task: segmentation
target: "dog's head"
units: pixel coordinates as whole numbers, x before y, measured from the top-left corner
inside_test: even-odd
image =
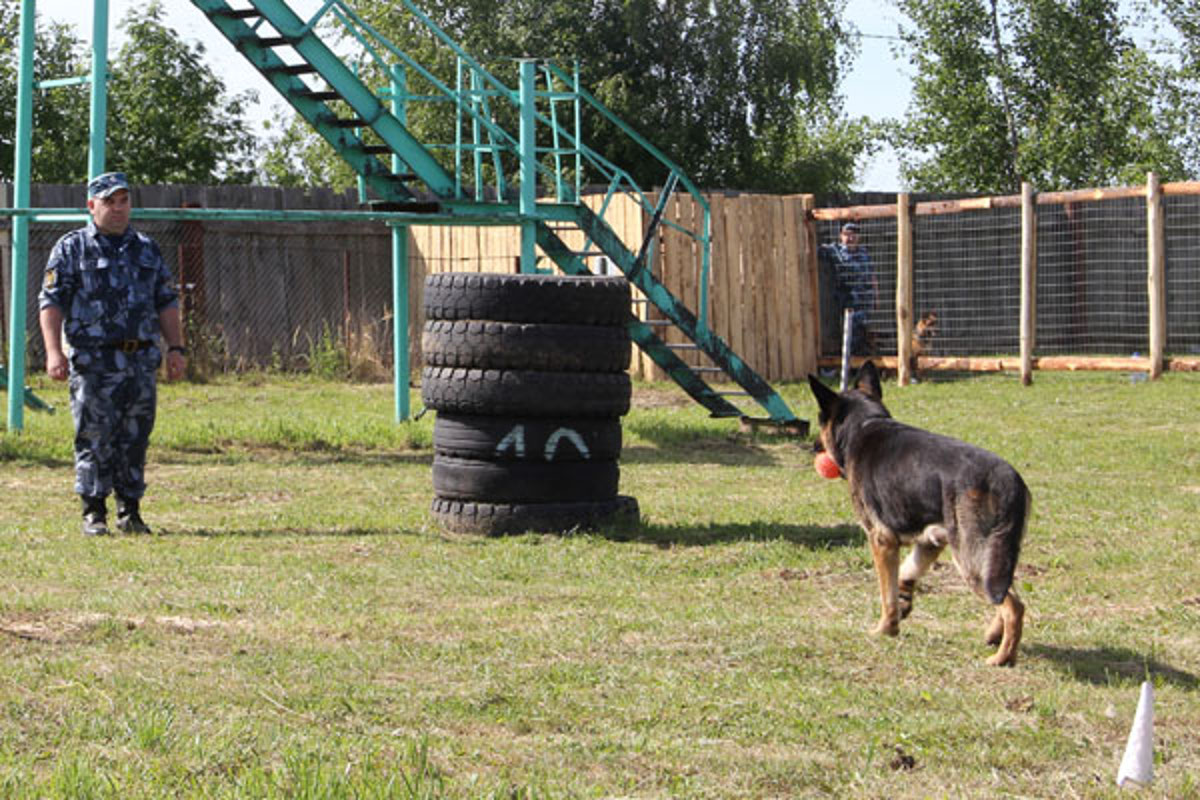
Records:
[[[879,373],[872,361],[868,360],[861,366],[848,390],[841,393],[836,392],[828,387],[815,376],[809,374],[809,384],[819,406],[818,423],[819,427],[818,438],[814,445],[815,452],[826,452],[834,459],[842,473],[846,475],[846,443],[855,431],[868,419],[891,416],[882,402],[883,391]]]
[[[926,313],[919,319],[914,327],[914,333],[915,337],[922,340],[926,339],[930,339],[937,335],[938,329],[938,316],[936,311],[931,311]]]

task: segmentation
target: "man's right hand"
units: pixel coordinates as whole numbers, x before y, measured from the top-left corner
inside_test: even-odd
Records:
[[[61,352],[56,353],[48,353],[46,360],[46,372],[52,379],[60,381],[66,380],[68,373],[68,364],[66,356]]]

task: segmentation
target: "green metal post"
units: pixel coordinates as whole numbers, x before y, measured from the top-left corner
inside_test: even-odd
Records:
[[[368,202],[368,191],[366,177],[361,172],[357,174],[357,187],[359,203],[365,206]],[[355,78],[359,78],[360,68],[356,63],[353,68],[353,73]],[[361,138],[363,132],[363,128],[354,128],[354,135]]]
[[[23,430],[26,326],[27,319],[26,302],[28,273],[29,221],[27,217],[18,217],[13,221],[11,303],[8,372],[8,403],[7,426],[10,431]],[[14,149],[14,208],[28,208],[30,202],[31,172],[32,113],[36,5],[34,0],[23,0],[20,17],[20,61],[18,69],[17,101]]]
[[[94,0],[91,83],[89,168],[89,178],[105,173],[106,155],[107,77],[108,25],[108,0]]]
[[[409,226],[396,224],[392,229],[393,276],[394,374],[395,414],[397,423],[409,420],[410,408],[409,317],[409,260],[408,255]],[[406,73],[402,65],[394,65],[392,71],[392,111],[402,124],[407,124],[406,111],[406,94],[407,88]],[[399,174],[407,169],[399,154],[392,154],[392,170]]]
[[[533,59],[525,59],[520,62],[520,85],[519,90],[520,112],[519,138],[520,156],[520,179],[519,212],[522,217],[520,267],[522,273],[531,274],[536,272],[536,243],[537,229],[534,217],[536,213],[536,131],[535,122],[536,100],[536,65]]]

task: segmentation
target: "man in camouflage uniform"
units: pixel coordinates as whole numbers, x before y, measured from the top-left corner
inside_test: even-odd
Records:
[[[75,490],[82,498],[85,535],[107,535],[106,496],[116,492],[119,530],[131,533],[150,533],[138,510],[145,489],[144,466],[156,408],[156,371],[162,360],[159,336],[167,342],[167,379],[183,377],[186,366],[179,307],[172,276],[155,241],[129,226],[131,204],[129,187],[123,172],[102,174],[89,182],[87,205],[92,221],[85,227],[66,234],[55,245],[46,266],[39,301],[41,330],[45,344],[47,374],[56,381],[69,379],[70,403],[75,426]],[[63,332],[70,349],[67,355],[62,345]]]
[[[871,355],[873,348],[870,334],[867,325],[868,313],[876,307],[878,289],[876,277],[865,246],[859,242],[859,225],[849,221],[841,229],[839,243],[821,246],[822,255],[828,259],[834,269],[836,281],[835,291],[840,309],[851,309],[851,355]]]

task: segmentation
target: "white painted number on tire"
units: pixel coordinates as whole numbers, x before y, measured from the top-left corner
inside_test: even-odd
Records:
[[[497,445],[495,451],[497,457],[510,449],[514,449],[517,458],[524,458],[525,454],[525,438],[523,425],[516,425]]]
[[[565,438],[571,442],[584,460],[590,460],[590,453],[586,444],[578,432],[568,428],[558,428],[548,439],[545,446],[545,460],[549,462],[553,461],[560,441]]]

